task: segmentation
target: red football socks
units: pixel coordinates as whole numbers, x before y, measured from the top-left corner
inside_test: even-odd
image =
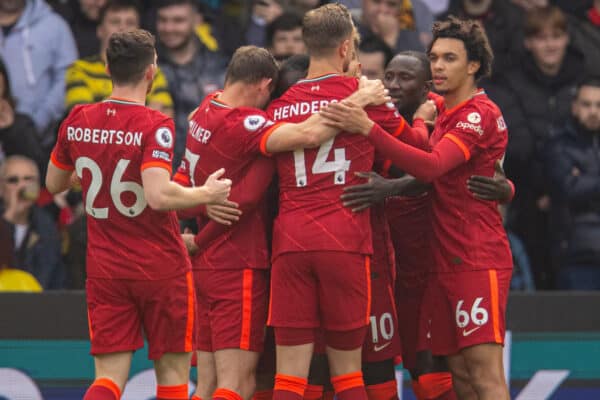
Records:
[[[440,372],[438,373],[432,373],[421,375],[418,381],[413,381],[412,386],[418,400],[456,400],[456,396],[452,386],[452,375],[448,372]]]
[[[169,386],[165,386],[157,385],[157,400],[186,400],[189,398],[188,389],[188,384],[184,384],[180,385]]]
[[[86,392],[82,400],[119,400],[121,395],[119,387],[111,380],[107,378],[99,378],[101,379],[96,379]]]
[[[190,400],[202,400],[199,396],[195,395],[193,395]]]
[[[223,388],[217,388],[213,394],[213,400],[219,399],[220,400],[243,400],[241,396],[237,393],[231,390]]]
[[[373,385],[369,385],[365,386],[367,394],[369,400],[387,400],[398,399],[397,386],[397,382],[394,380],[383,382],[383,383]]]
[[[337,376],[330,379],[334,389],[337,400],[368,400],[367,395],[363,380],[362,372],[355,372]]]
[[[260,390],[255,392],[252,398],[252,400],[272,400],[273,396],[273,390]]]
[[[276,374],[275,379],[275,384],[273,394],[273,400],[303,400],[307,384],[307,379],[288,375]]]
[[[305,390],[304,395],[304,400],[320,400],[324,397],[323,396],[324,389],[322,385],[314,385],[308,384]]]

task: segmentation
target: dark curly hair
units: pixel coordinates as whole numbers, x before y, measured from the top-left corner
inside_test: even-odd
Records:
[[[433,27],[433,38],[427,50],[428,55],[430,53],[433,45],[438,38],[446,38],[457,39],[463,42],[467,55],[469,61],[476,61],[480,63],[480,67],[475,76],[476,82],[482,78],[491,76],[492,70],[492,65],[494,56],[487,36],[483,27],[478,21],[470,20],[462,20],[451,15],[447,20],[436,22]]]

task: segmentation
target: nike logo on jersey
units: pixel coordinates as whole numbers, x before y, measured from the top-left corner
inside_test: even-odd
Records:
[[[377,352],[378,352],[384,349],[390,345],[391,343],[392,342],[388,342],[380,346],[376,345],[374,345],[374,351]]]
[[[463,336],[466,337],[473,333],[474,332],[481,328],[481,325],[470,330],[463,330]]]

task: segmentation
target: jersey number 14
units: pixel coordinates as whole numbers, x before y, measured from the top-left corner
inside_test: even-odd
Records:
[[[334,149],[334,161],[327,161],[333,146],[334,137],[322,144],[319,149],[311,170],[313,175],[315,174],[334,173],[334,184],[339,185],[345,184],[346,180],[346,173],[350,168],[351,161],[346,160],[345,148],[338,148]],[[294,150],[294,160],[296,183],[297,187],[303,187],[308,185],[304,149]]]

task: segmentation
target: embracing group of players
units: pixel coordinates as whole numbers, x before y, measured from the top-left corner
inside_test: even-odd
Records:
[[[267,50],[250,46],[237,49],[228,67],[224,90],[209,95],[191,115],[185,155],[174,177],[171,168],[174,139],[173,120],[143,105],[157,67],[153,36],[142,30],[113,34],[107,50],[107,67],[113,82],[113,95],[104,102],[75,107],[61,126],[45,182],[50,192],[60,192],[79,179],[88,216],[87,298],[91,351],[95,359],[96,379],[84,396],[84,400],[119,400],[128,377],[133,351],[142,347],[144,332],[157,375],[157,399],[187,399],[191,352],[196,352],[198,380],[192,399],[247,400],[251,398],[285,400],[336,398],[340,400],[388,400],[397,398],[393,360],[399,356],[412,375],[414,391],[418,399],[509,399],[502,362],[506,302],[513,263],[497,204],[511,200],[514,190],[500,170],[507,142],[507,130],[499,110],[475,84],[489,73],[493,55],[479,23],[451,19],[435,24],[429,54],[401,53],[386,68],[385,83],[356,78],[361,66],[356,59],[357,33],[346,7],[330,3],[306,13],[302,33],[311,58],[290,60],[280,68]],[[198,218],[199,233],[180,234],[178,218]],[[274,181],[278,188],[278,202],[270,201]]]

